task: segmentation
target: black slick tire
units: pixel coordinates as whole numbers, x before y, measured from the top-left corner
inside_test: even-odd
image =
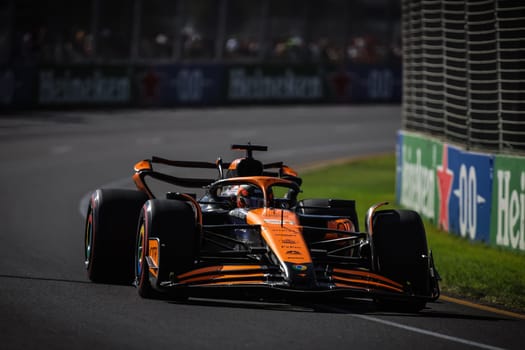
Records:
[[[140,296],[146,298],[158,298],[171,297],[175,299],[185,299],[184,293],[173,290],[166,290],[161,286],[161,282],[171,281],[179,274],[190,270],[194,263],[198,241],[198,233],[196,229],[195,216],[193,210],[189,204],[183,201],[166,199],[157,199],[146,202],[140,214],[135,253],[135,267],[136,285]],[[158,261],[153,262],[158,266],[150,266],[147,259],[151,260],[149,253],[149,240],[158,240],[160,250],[157,256]],[[163,292],[172,293],[164,296]]]
[[[87,212],[84,234],[85,260],[85,265],[88,277],[91,281],[99,283],[126,284],[131,284],[134,277],[134,249],[135,235],[140,209],[147,198],[146,194],[135,190],[117,189],[98,189],[92,194]]]
[[[417,212],[410,210],[383,210],[375,213],[373,220],[373,241],[378,271],[381,275],[408,286],[414,298],[407,300],[392,300],[385,298],[376,300],[382,309],[389,309],[400,311],[416,312],[424,308],[426,304],[425,297],[430,295],[430,284],[429,255],[425,231],[421,218]]]

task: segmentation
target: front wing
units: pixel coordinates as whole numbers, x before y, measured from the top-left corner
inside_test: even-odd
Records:
[[[217,265],[198,268],[177,276],[173,276],[171,281],[161,282],[159,288],[168,294],[202,297],[273,299],[285,299],[290,300],[305,299],[364,298],[374,299],[379,298],[394,300],[410,300],[433,301],[437,299],[438,295],[414,295],[408,287],[378,274],[362,269],[331,268],[328,278],[313,285],[292,285],[286,280],[277,266],[255,265]],[[313,266],[305,266],[310,269]]]

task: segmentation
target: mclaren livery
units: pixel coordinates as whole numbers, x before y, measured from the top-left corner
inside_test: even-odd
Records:
[[[420,216],[416,212],[408,210],[388,210],[381,208],[385,203],[376,204],[367,211],[364,223],[364,230],[360,230],[354,201],[338,199],[299,199],[302,180],[295,171],[281,162],[264,164],[253,157],[253,151],[267,151],[267,146],[247,145],[232,145],[232,149],[244,151],[245,156],[228,163],[219,158],[216,162],[178,161],[154,157],[136,163],[133,178],[138,190],[114,189],[98,189],[92,194],[85,224],[85,263],[89,279],[94,282],[135,284],[141,297],[184,299],[189,297],[252,298],[258,300],[285,300],[335,298],[368,298],[383,306],[416,312],[439,297],[438,277]],[[213,179],[180,177],[154,170],[154,166],[171,169],[189,168],[210,169],[217,172]],[[163,192],[162,198],[156,196],[151,189],[151,180],[189,191],[200,189],[203,195],[181,192]]]

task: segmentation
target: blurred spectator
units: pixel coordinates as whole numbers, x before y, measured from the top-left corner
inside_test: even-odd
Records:
[[[5,40],[12,47],[4,51],[15,57],[16,62],[28,63],[49,62],[78,62],[96,60],[129,60],[133,54],[145,60],[214,59],[218,57],[230,60],[265,60],[304,63],[314,62],[331,64],[350,63],[364,63],[371,64],[389,61],[399,62],[401,57],[400,43],[389,38],[399,37],[400,19],[397,11],[384,11],[394,7],[386,0],[348,2],[344,0],[264,0],[259,2],[242,0],[220,0],[213,2],[206,0],[140,0],[140,6],[125,0],[82,0],[73,3],[66,0],[55,0],[48,2],[25,0],[23,8],[20,1],[15,3],[12,38]],[[134,31],[135,21],[139,21],[139,29]],[[221,40],[223,46],[216,45],[216,40]]]
[[[67,61],[71,61],[76,62],[86,60],[92,57],[93,51],[93,41],[92,36],[82,29],[77,29],[72,35],[71,40],[66,41],[64,45],[64,59]]]
[[[375,38],[368,36],[360,36],[352,39],[347,49],[347,55],[351,62],[358,63],[367,63],[372,64],[377,63],[378,59],[377,52],[377,44]]]
[[[225,44],[225,50],[226,56],[230,58],[234,58],[238,57],[239,53],[239,41],[235,38],[234,37],[227,39],[227,40]]]
[[[182,36],[183,58],[196,58],[204,55],[204,47],[201,35],[197,32],[193,25],[189,24],[184,26],[182,30]]]

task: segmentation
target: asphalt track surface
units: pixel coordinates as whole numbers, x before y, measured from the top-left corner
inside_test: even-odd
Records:
[[[297,107],[175,110],[85,111],[22,113],[0,116],[0,228],[0,349],[169,349],[312,349],[329,348],[400,349],[413,348],[438,349],[472,349],[522,348],[525,320],[445,301],[430,304],[419,314],[384,313],[366,299],[332,304],[308,303],[300,305],[205,299],[192,299],[184,303],[140,299],[134,287],[90,283],[86,277],[83,261],[83,239],[85,200],[90,192],[99,187],[133,187],[130,178],[134,162],[155,155],[174,159],[214,161],[218,155],[229,161],[237,154],[228,149],[230,144],[248,142],[269,145],[269,152],[260,156],[263,161],[286,161],[289,165],[301,167],[327,161],[394,151],[396,132],[400,126],[400,110],[399,106],[355,107]]]

